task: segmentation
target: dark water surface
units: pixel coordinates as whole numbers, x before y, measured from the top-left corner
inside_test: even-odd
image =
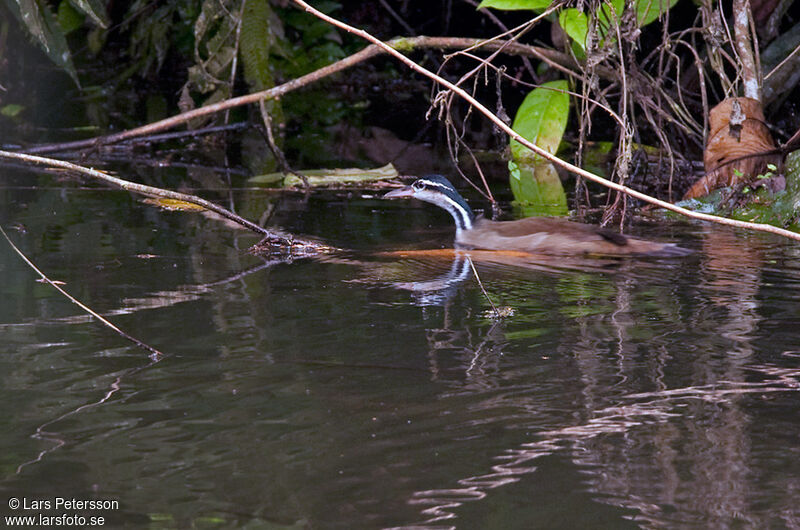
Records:
[[[50,181],[46,190],[21,189],[31,176],[6,172],[0,221],[20,248],[55,281],[126,331],[169,354],[159,362],[94,321],[35,276],[4,241],[0,241],[0,400],[3,515],[71,514],[106,517],[105,527],[158,528],[726,528],[800,527],[800,269],[796,242],[696,223],[636,227],[637,233],[678,242],[697,251],[683,259],[521,263],[509,260],[475,260],[485,290],[509,317],[495,320],[465,258],[377,255],[388,248],[429,248],[448,240],[449,219],[428,207],[340,193],[283,200],[274,219],[288,228],[351,250],[323,258],[274,263],[245,253],[254,237],[203,215],[160,211],[121,192]],[[22,500],[67,498],[119,500],[118,510],[8,510],[11,497]],[[257,220],[269,194],[244,191],[233,199],[243,214]]]

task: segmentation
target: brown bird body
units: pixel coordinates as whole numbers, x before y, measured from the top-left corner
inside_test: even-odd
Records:
[[[588,254],[610,256],[638,255],[643,256],[675,257],[686,255],[689,251],[670,243],[660,243],[629,237],[597,226],[579,223],[557,218],[533,217],[511,221],[493,221],[480,217],[476,218],[465,201],[445,177],[434,175],[419,179],[411,185],[387,193],[384,198],[401,198],[414,197],[437,205],[450,212],[456,223],[456,244],[471,249],[526,252],[532,254],[577,255]]]
[[[457,244],[471,248],[490,250],[513,250],[539,254],[561,254],[566,255],[587,254],[610,255],[641,255],[674,256],[687,254],[686,250],[671,244],[658,243],[630,237],[592,225],[578,223],[556,218],[532,217],[514,221],[495,221],[479,218],[474,221],[472,229],[459,231],[456,238]]]

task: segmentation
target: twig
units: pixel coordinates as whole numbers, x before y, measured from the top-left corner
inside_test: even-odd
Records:
[[[776,65],[764,76],[764,80],[767,80],[774,74],[786,65],[786,63],[793,59],[796,54],[800,51],[800,45],[798,45],[782,60]]]
[[[245,10],[247,4],[247,0],[243,0],[236,21],[236,29],[235,44],[233,52],[233,57],[231,63],[231,71],[228,84],[232,93],[234,87],[236,78],[241,40],[241,34]],[[229,122],[230,113],[230,109],[226,109],[223,122],[226,124]],[[228,12],[228,16],[233,18],[232,14]]]
[[[509,28],[489,9],[484,9],[480,12],[488,18],[504,32],[508,32]],[[537,80],[539,79],[534,68],[529,59],[523,56],[522,61],[532,79]],[[464,0],[464,1],[477,9],[480,3],[475,0]]]
[[[322,13],[301,0],[292,0],[298,5],[308,12],[329,23],[345,30],[373,43],[398,59],[413,70],[448,88],[457,94],[493,122],[503,131],[518,142],[542,157],[558,165],[571,172],[609,188],[626,194],[635,198],[691,218],[737,227],[772,233],[800,241],[800,234],[784,229],[766,224],[746,222],[692,211],[653,197],[609,180],[562,160],[524,138],[506,124],[482,104],[458,86],[417,64],[397,50],[363,30],[355,28]]]
[[[409,35],[413,35],[416,34],[415,30],[396,12],[386,0],[379,0],[379,2],[382,6],[396,22],[398,22]]]
[[[134,138],[125,143],[125,146],[129,144],[162,142],[164,141],[182,139],[187,137],[191,138],[200,136],[232,131],[244,130],[251,125],[247,122],[236,122],[229,124],[205,127],[198,129],[185,130],[139,137]]]
[[[751,37],[750,31],[751,27],[751,13],[749,0],[733,0],[734,33],[734,49],[739,60],[741,75],[743,83],[743,96],[761,101],[761,81],[758,74],[760,70],[757,65],[758,61]]]
[[[291,167],[277,143],[274,136],[272,126],[272,119],[266,107],[266,101],[262,99],[259,103],[259,110],[262,118],[264,130],[258,129],[261,133],[278,163],[281,170],[287,173],[292,173],[300,178],[304,187],[308,190],[310,186],[307,176],[297,171]]]
[[[481,290],[484,295],[488,301],[492,309],[494,315],[497,320],[502,316],[484,287],[474,264],[470,256],[467,256],[467,259],[471,267],[472,271]]]
[[[162,352],[130,335],[122,330],[81,302],[68,293],[56,283],[50,280],[11,240],[0,225],[0,232],[15,252],[21,257],[23,261],[35,271],[41,278],[44,281],[53,287],[75,304],[124,338],[130,341],[151,353],[151,358],[154,362],[165,356]]]

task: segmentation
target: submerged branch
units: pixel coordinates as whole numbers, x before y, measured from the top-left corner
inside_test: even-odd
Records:
[[[611,189],[621,192],[638,199],[691,218],[737,227],[772,233],[800,241],[800,234],[784,229],[766,224],[746,222],[692,211],[653,197],[618,183],[613,182],[567,162],[559,158],[524,138],[463,89],[416,63],[391,46],[363,30],[356,28],[322,13],[302,0],[292,0],[301,8],[319,18],[350,33],[354,34],[376,45],[405,64],[411,69],[429,78],[457,94],[474,108],[483,114],[505,133],[535,153],[568,171]]]
[[[0,151],[0,158],[13,159],[39,165],[44,165],[73,171],[102,181],[113,186],[132,192],[152,197],[176,200],[191,203],[218,214],[252,231],[267,237],[276,237],[272,232],[248,220],[243,218],[216,204],[209,201],[193,195],[172,191],[132,182],[112,176],[100,171],[64,161],[21,153]]]
[[[21,153],[9,152],[0,150],[0,158],[12,159],[34,164],[69,170],[104,182],[127,191],[151,197],[181,201],[199,206],[262,236],[259,248],[263,253],[269,250],[278,250],[291,253],[298,251],[305,255],[322,252],[330,252],[333,248],[310,240],[306,240],[269,230],[238,215],[221,206],[197,196],[131,182],[117,177],[112,176],[100,171],[64,161]]]
[[[13,243],[0,225],[0,232],[12,248],[28,266],[32,268],[41,278],[45,282],[52,286],[73,303],[97,319],[103,324],[111,329],[124,338],[142,348],[150,352],[152,360],[156,361],[162,358],[164,354],[153,347],[128,334],[78,300],[68,293],[55,282],[51,280]]]

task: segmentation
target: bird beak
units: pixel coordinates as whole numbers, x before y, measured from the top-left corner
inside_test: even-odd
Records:
[[[410,186],[404,186],[404,187],[393,190],[385,194],[382,198],[384,199],[407,198],[414,196],[414,189]]]

